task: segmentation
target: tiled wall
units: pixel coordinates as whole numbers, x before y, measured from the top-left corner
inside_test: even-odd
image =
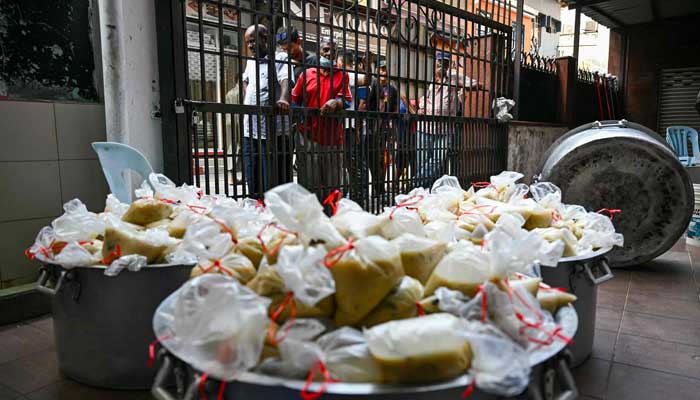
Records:
[[[104,201],[108,188],[96,156],[90,145],[93,141],[105,141],[105,129],[104,106],[99,104],[75,104],[32,102],[0,101],[0,289],[5,289],[35,281],[37,274],[37,263],[27,261],[22,253],[33,241],[38,230],[62,213],[62,204],[74,198],[80,198],[93,212],[104,209]]]

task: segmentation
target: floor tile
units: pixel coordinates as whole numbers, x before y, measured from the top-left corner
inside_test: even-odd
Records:
[[[604,308],[596,308],[596,322],[595,328],[599,330],[604,330],[613,332],[617,332],[619,330],[622,316],[622,312],[620,311],[612,310]]]
[[[15,325],[4,327],[0,331],[0,364],[20,358],[36,352],[48,349],[53,348],[53,335],[29,325]]]
[[[12,400],[16,399],[21,396],[21,394],[8,387],[4,385],[0,384],[0,400]]]
[[[597,307],[610,309],[620,311],[624,309],[627,293],[606,291],[599,290],[597,294]]]
[[[19,359],[2,364],[0,364],[0,383],[20,393],[25,394],[35,391],[59,380],[63,379],[58,370],[58,366],[55,353],[52,349],[32,354]]]
[[[607,389],[607,381],[611,362],[592,358],[572,371],[580,394],[601,398],[604,397]]]
[[[615,350],[614,361],[650,369],[686,376],[691,378],[700,379],[700,347],[691,346],[628,335],[620,335]]]
[[[595,358],[604,360],[611,361],[613,357],[613,353],[617,337],[617,332],[613,332],[596,329],[594,333],[594,337],[592,357]]]
[[[80,384],[69,379],[67,379],[54,383],[27,395],[30,400],[90,400],[94,399],[105,400],[143,400],[152,399],[149,391],[120,391],[104,390]]]
[[[696,287],[692,277],[681,279],[674,277],[669,278],[648,273],[641,274],[637,273],[632,277],[630,284],[629,293],[634,293],[654,297],[661,297],[680,300],[691,301],[697,300],[698,296],[698,288]]]
[[[631,275],[629,271],[623,270],[619,270],[615,269],[613,272],[614,277],[610,280],[599,285],[598,288],[598,293],[604,292],[627,293],[628,288]]]
[[[613,364],[606,398],[612,400],[697,400],[700,392],[700,380],[693,379],[646,369],[639,368],[616,363]]]
[[[630,293],[628,297],[625,310],[628,311],[651,314],[661,316],[700,321],[700,301],[687,301],[674,299],[670,299],[665,297],[653,297],[647,296],[637,293]]]
[[[49,317],[42,317],[33,321],[29,322],[29,325],[36,328],[49,333],[53,334],[54,331],[53,326],[53,320],[51,316],[47,316]]]
[[[651,315],[634,313],[625,311],[622,321],[620,333],[679,343],[696,346],[700,346],[700,322],[660,317]]]

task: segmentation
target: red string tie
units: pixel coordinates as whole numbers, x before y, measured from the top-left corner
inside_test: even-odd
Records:
[[[461,396],[462,399],[465,399],[470,397],[473,393],[475,389],[475,386],[476,380],[473,378],[471,382],[464,391]]]
[[[330,195],[325,198],[322,204],[330,206],[332,213],[334,216],[337,212],[338,207],[338,203],[342,197],[342,193],[339,189],[335,189]]]
[[[269,223],[262,228],[257,235],[257,238],[261,245],[263,253],[269,257],[271,257],[278,253],[284,243],[284,239],[289,235],[292,235],[298,238],[299,234],[279,226],[274,223]],[[284,233],[284,235],[280,241],[271,249],[268,248],[264,241],[262,237],[263,233],[269,228],[274,228]]]
[[[196,213],[201,215],[205,215],[207,212],[207,207],[195,205],[188,205],[187,207],[192,211]]]
[[[264,201],[262,199],[258,199],[256,206],[256,209],[265,209],[266,206],[265,205]]]
[[[329,383],[337,382],[337,380],[332,379],[324,363],[320,359],[315,366],[311,368],[307,377],[306,383],[304,387],[300,393],[300,397],[304,400],[316,400],[324,394]],[[316,370],[317,370],[324,376],[324,380],[318,392],[308,392],[313,380]]]
[[[210,272],[215,269],[230,277],[234,277],[234,274],[227,268],[222,266],[219,259],[213,259],[212,263],[209,267],[205,268],[204,268],[200,265],[197,266],[203,271],[201,272],[205,273],[205,274]]]
[[[238,239],[237,241],[236,235],[225,223],[217,219],[212,218],[212,220],[218,224],[224,232],[228,233],[230,236],[232,241],[236,246],[238,243]]]
[[[551,211],[552,221],[555,222],[555,223],[561,221],[563,218],[559,211],[557,210],[553,210]]]
[[[155,339],[153,342],[151,342],[148,348],[148,352],[149,356],[148,361],[148,367],[151,368],[153,367],[155,358],[155,349],[157,345],[163,341],[168,339],[172,337],[172,335],[166,335]]]
[[[100,263],[104,265],[111,265],[112,262],[117,259],[121,257],[121,250],[120,245],[118,242],[116,245],[116,249],[112,252],[107,255],[108,256],[101,260],[100,259]]]
[[[479,182],[473,182],[470,184],[474,187],[479,189],[484,188],[492,187],[492,188],[496,189],[496,188],[491,182],[481,181]]]
[[[486,321],[487,311],[488,311],[487,302],[487,296],[482,283],[480,286],[479,284],[479,292],[477,293],[480,293],[482,297],[481,306],[481,321],[482,323]]]
[[[599,214],[603,214],[607,213],[611,221],[612,220],[613,220],[614,215],[622,212],[622,210],[618,209],[614,209],[604,208],[596,212]]]
[[[426,315],[425,311],[424,311],[423,307],[419,301],[416,302],[417,313],[419,317],[422,317]]]
[[[495,213],[497,209],[497,207],[492,205],[479,205],[471,208],[459,214],[457,217],[458,218],[465,215],[472,215],[487,216],[491,215]],[[475,211],[482,210],[485,209],[490,210],[487,212],[477,212]]]
[[[276,345],[282,342],[286,337],[294,324],[296,317],[296,303],[294,299],[294,293],[289,291],[283,301],[271,315],[271,322],[268,328],[268,340],[272,343]],[[290,307],[290,318],[286,328],[282,335],[278,340],[276,336],[275,324],[281,314],[286,307]]]
[[[173,205],[175,205],[180,204],[178,203],[180,202],[165,198],[160,198],[159,201],[161,201],[161,202]]]
[[[339,247],[328,252],[324,259],[324,264],[327,268],[331,268],[339,262],[346,253],[354,248],[354,242],[352,238],[350,238],[347,244]]]
[[[417,210],[417,208],[411,207],[417,205],[424,199],[424,195],[414,195],[398,203],[394,208],[389,215],[389,219],[393,219],[395,212],[402,208],[405,208],[409,210]]]

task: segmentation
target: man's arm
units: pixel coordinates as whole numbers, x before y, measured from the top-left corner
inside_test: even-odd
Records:
[[[291,101],[293,105],[298,106],[303,106],[303,93],[305,88],[306,82],[306,76],[307,72],[303,71],[299,77],[292,91],[291,96]]]

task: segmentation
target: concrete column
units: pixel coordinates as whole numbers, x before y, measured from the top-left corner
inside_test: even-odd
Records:
[[[104,96],[107,136],[107,140],[124,143],[136,148],[144,154],[156,171],[163,171],[162,133],[160,117],[153,114],[159,107],[159,86],[157,48],[155,21],[155,6],[153,1],[133,0],[99,0],[100,30],[104,84]]]

